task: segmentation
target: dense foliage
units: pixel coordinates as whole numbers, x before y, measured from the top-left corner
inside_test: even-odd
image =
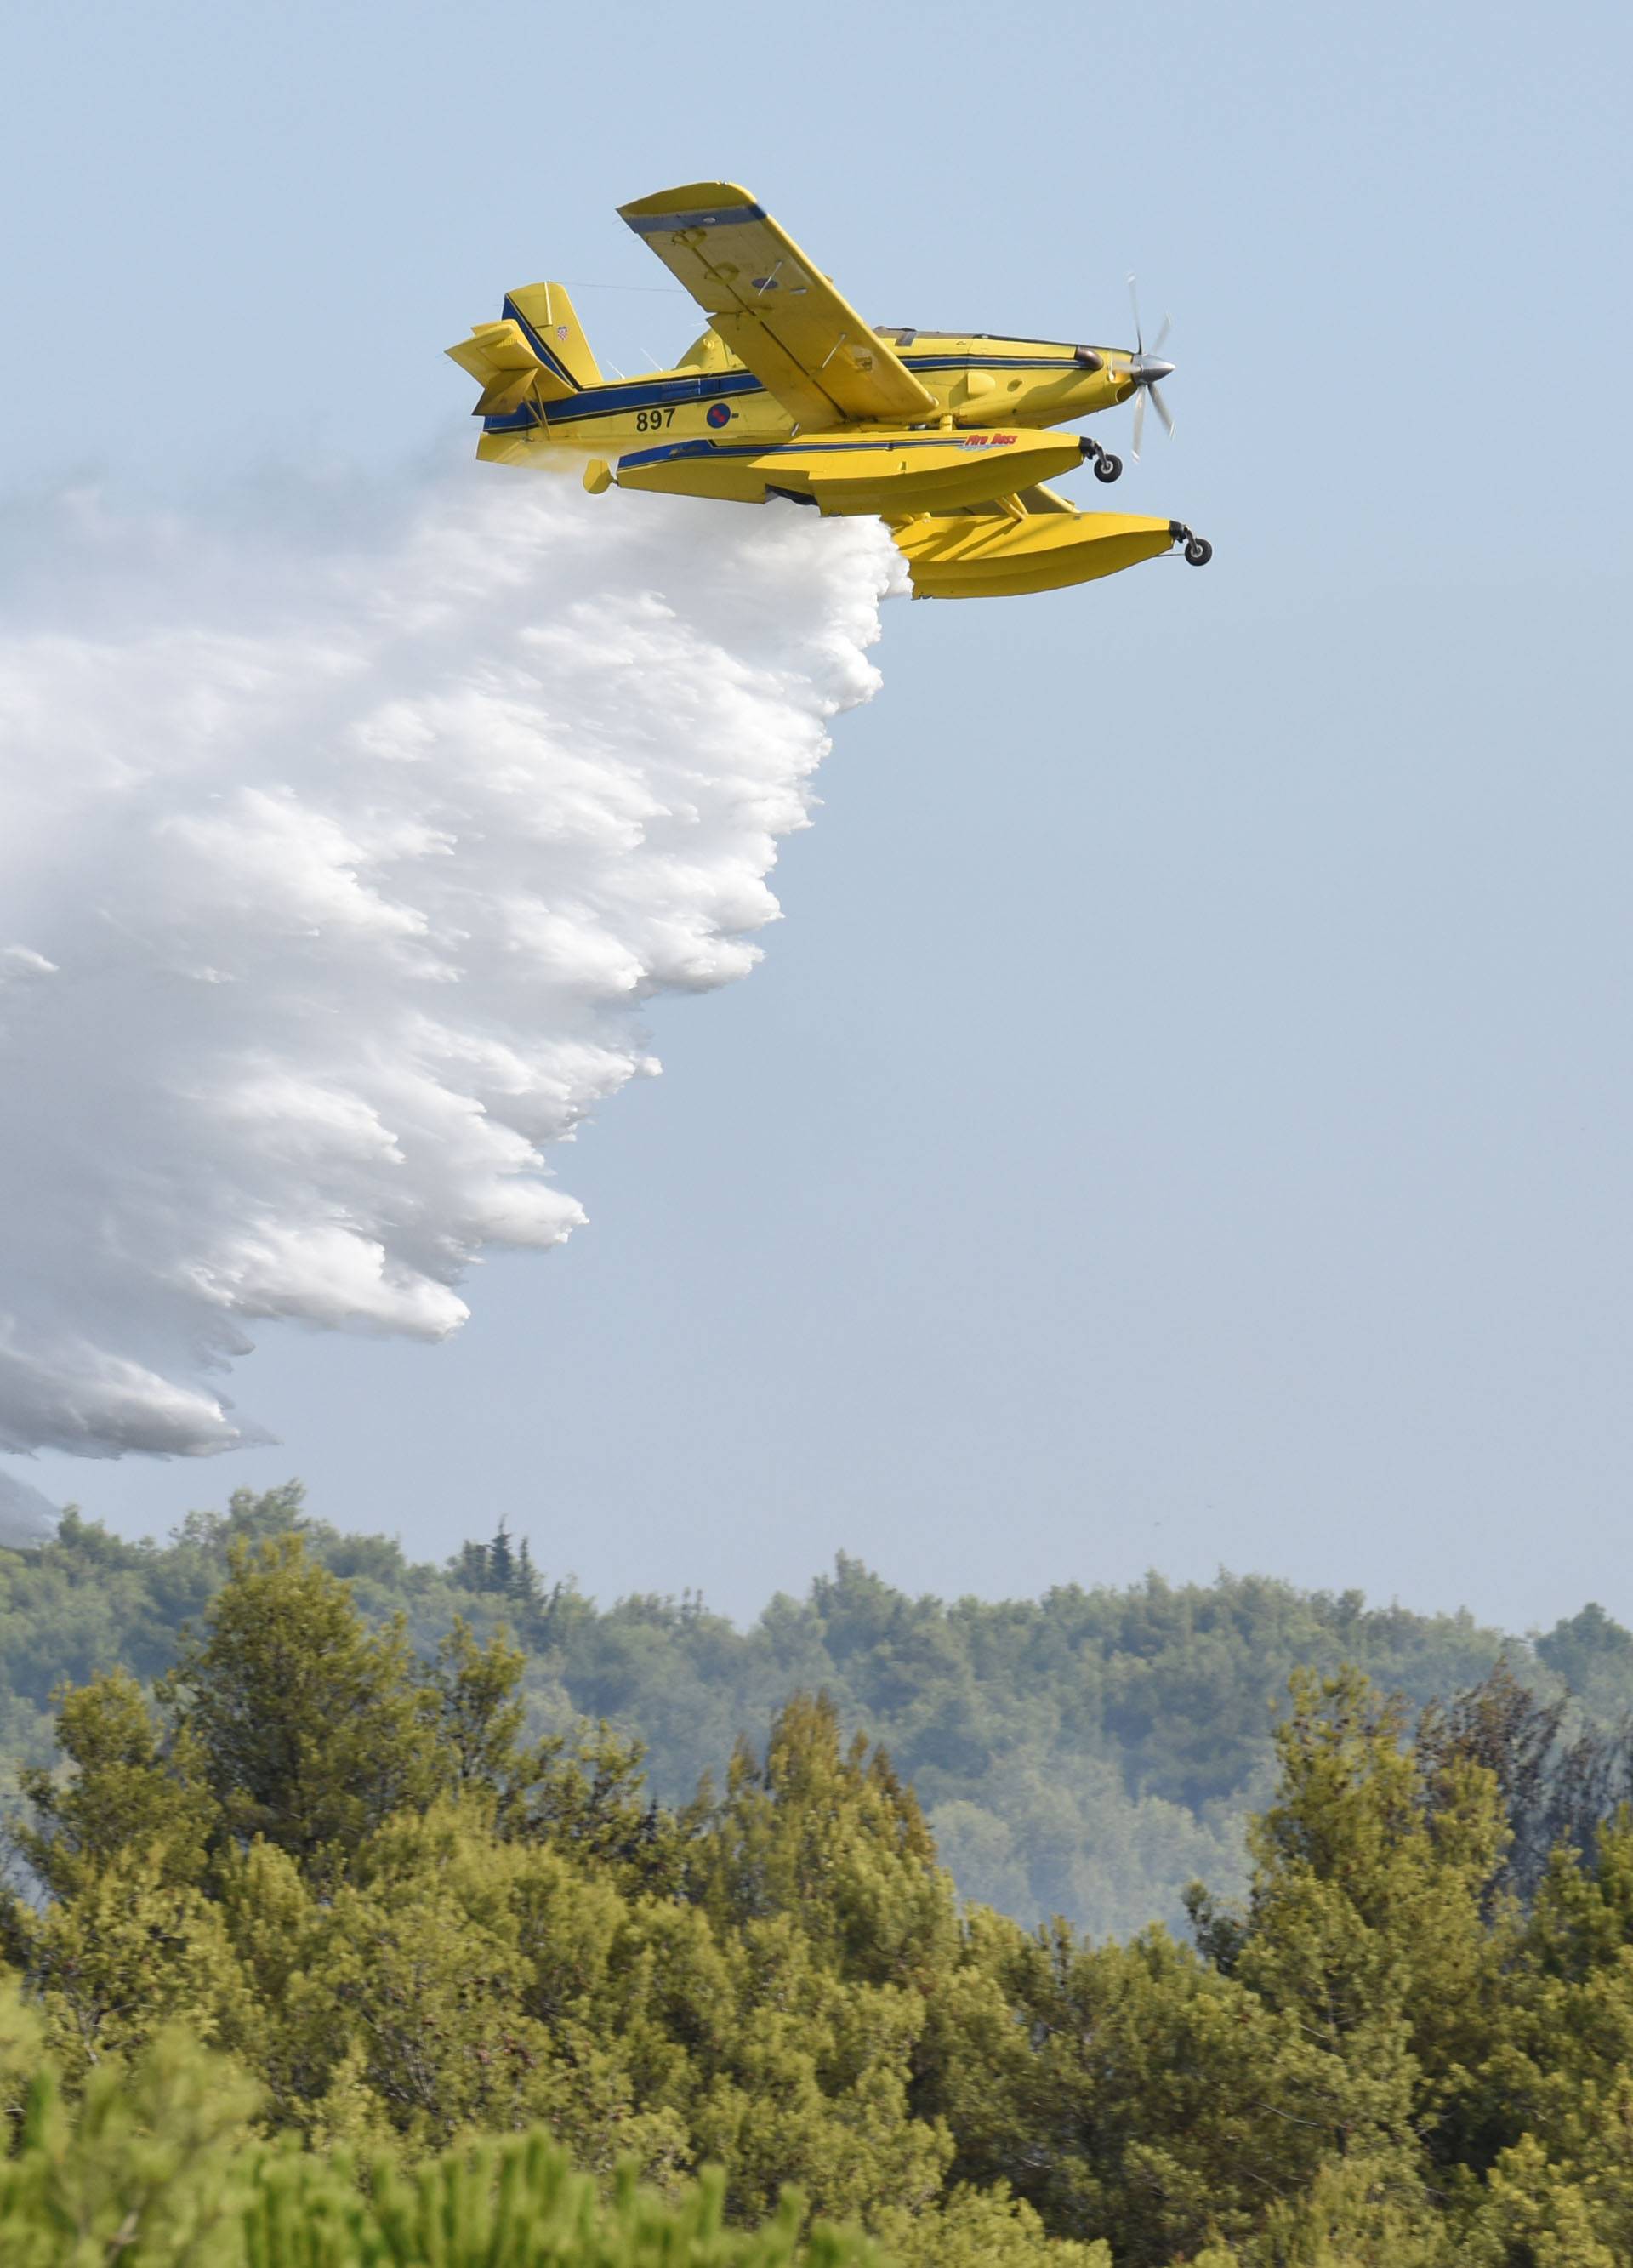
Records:
[[[1156,1916],[1180,1926],[1184,1883],[1199,1874],[1225,1890],[1245,1886],[1244,1825],[1272,1784],[1271,1716],[1293,1667],[1355,1663],[1417,1705],[1481,1680],[1509,1643],[1467,1617],[1367,1609],[1358,1594],[1311,1595],[1265,1580],[1222,1577],[1211,1587],[1171,1587],[1154,1578],[1128,1592],[1062,1587],[1034,1603],[906,1597],[848,1559],[798,1601],[781,1596],[744,1632],[691,1599],[629,1598],[603,1612],[565,1583],[546,1583],[501,1523],[491,1544],[467,1544],[445,1569],[409,1563],[389,1540],[345,1535],[303,1517],[297,1487],[256,1498],[241,1492],[225,1514],[193,1513],[166,1546],[125,1543],[72,1515],[44,1551],[0,1555],[0,1766],[49,1759],[52,1688],[121,1663],[144,1680],[160,1675],[224,1579],[232,1543],[301,1531],[314,1558],[349,1580],[357,1605],[376,1626],[401,1612],[411,1646],[427,1653],[459,1614],[483,1638],[504,1618],[525,1655],[523,1693],[533,1730],[565,1731],[586,1715],[645,1745],[651,1788],[666,1803],[682,1803],[744,1733],[762,1742],[775,1711],[794,1690],[827,1691],[846,1727],[884,1743],[924,1805],[943,1858],[967,1894],[1027,1921],[1062,1912],[1087,1932],[1127,1934]],[[1548,1691],[1570,1685],[1607,1719],[1633,1700],[1633,1637],[1592,1607],[1536,1646],[1508,1648],[1521,1675]]]
[[[1602,1743],[1584,1778],[1564,1720],[1502,1669],[1454,1705],[1415,1713],[1352,1668],[1295,1674],[1243,1903],[1192,1894],[1193,1945],[1155,1926],[1124,1944],[1087,1942],[1063,1920],[1034,1931],[956,1896],[917,1801],[880,1749],[845,1736],[830,1703],[796,1694],[777,1712],[763,1754],[737,1748],[720,1783],[677,1808],[649,1800],[635,1749],[609,1729],[540,1737],[527,1730],[520,1651],[458,1620],[425,1660],[401,1623],[369,1624],[298,1533],[232,1544],[228,1578],[151,1691],[117,1668],[61,1695],[62,1769],[29,1768],[15,1846],[36,1889],[5,1904],[0,1937],[14,1985],[0,2003],[0,2218],[9,2259],[264,2263],[383,2260],[786,2261],[808,2214],[859,2233],[819,2240],[831,2263],[874,2243],[905,2267],[1249,2268],[1610,2268],[1633,2256],[1633,1814],[1592,1823],[1614,1749]],[[1516,1866],[1557,1817],[1578,1835]]]
[[[624,2176],[607,2199],[543,2132],[464,2145],[425,2163],[410,2181],[392,2162],[266,2148],[254,2132],[254,2095],[234,2068],[171,2029],[128,2065],[101,2064],[71,2107],[63,2103],[55,2066],[38,2051],[38,2024],[13,1992],[0,2015],[0,2082],[10,2082],[17,2129],[11,2159],[0,2164],[0,2231],[7,2268],[870,2268],[879,2257],[864,2238],[818,2226],[806,2235],[798,2194],[752,2234],[724,2225],[724,2183],[716,2171],[666,2198]]]

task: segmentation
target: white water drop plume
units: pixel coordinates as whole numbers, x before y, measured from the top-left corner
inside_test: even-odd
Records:
[[[223,1389],[268,1318],[437,1338],[465,1319],[460,1282],[483,1248],[554,1245],[583,1219],[544,1154],[651,1061],[640,1006],[663,990],[703,990],[747,974],[776,904],[767,882],[780,838],[803,825],[832,715],[874,690],[869,649],[894,557],[879,524],[641,498],[586,498],[567,481],[462,467],[384,495],[315,491],[237,509],[232,522],[120,519],[84,492],[13,509],[0,562],[0,1449],[200,1455],[261,1437]]]

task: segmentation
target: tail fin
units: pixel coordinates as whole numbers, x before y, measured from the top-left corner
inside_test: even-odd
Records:
[[[501,320],[473,327],[472,337],[445,351],[483,386],[476,414],[488,416],[510,415],[531,398],[544,401],[565,399],[577,391],[602,383],[601,376],[570,298],[563,285],[547,283],[520,288],[506,296]]]
[[[546,283],[520,288],[508,294],[503,313],[521,321],[548,359],[555,363],[575,388],[594,387],[604,381],[568,292],[561,284]]]

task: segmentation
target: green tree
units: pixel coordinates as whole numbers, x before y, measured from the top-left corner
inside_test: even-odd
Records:
[[[115,1670],[85,1686],[62,1693],[56,1722],[58,1744],[69,1773],[27,1766],[18,1775],[21,1791],[32,1806],[34,1820],[13,1824],[8,1839],[46,1891],[57,1899],[70,1899],[136,1852],[148,1859],[160,1879],[178,1882],[195,1881],[203,1869],[208,1838],[218,1815],[216,1803],[202,1776],[202,1756],[185,1733],[166,1747],[141,1689],[127,1671]]]
[[[215,1908],[197,1887],[217,1808],[186,1736],[166,1746],[134,1680],[118,1671],[61,1697],[58,1735],[70,1768],[65,1778],[31,1769],[20,1777],[35,1815],[13,1826],[9,1839],[48,1897],[42,1905],[12,1893],[0,1906],[0,1946],[42,1996],[48,2039],[74,2078],[147,2040],[169,2021],[186,2021],[204,2038],[213,2035],[219,2003],[232,1991],[232,1966]]]
[[[400,1618],[376,1633],[364,1628],[342,1582],[311,1558],[299,1534],[278,1534],[256,1548],[233,1544],[228,1580],[208,1609],[203,1634],[186,1643],[159,1690],[180,1737],[195,1751],[228,1830],[242,1841],[260,1835],[310,1867],[341,1867],[370,1830],[402,1807],[429,1800],[443,1775],[430,1698],[421,1684]]]
[[[1512,1906],[1490,1904],[1509,1837],[1495,1773],[1460,1754],[1418,1753],[1409,1742],[1409,1714],[1352,1669],[1325,1678],[1295,1675],[1291,1716],[1276,1734],[1283,1774],[1276,1800],[1249,1831],[1255,1867],[1247,1933],[1232,1964],[1235,1975],[1269,2006],[1292,2014],[1310,2040],[1344,2067],[1343,2146],[1371,2134],[1381,2147],[1420,2132],[1434,2155],[1449,2163],[1464,2154],[1482,2114],[1479,2078],[1499,2033],[1504,1974],[1519,1925]]]
[[[530,1775],[520,1747],[526,1711],[519,1692],[526,1661],[502,1629],[495,1631],[485,1647],[478,1644],[466,1618],[459,1616],[438,1648],[430,1683],[438,1705],[438,1735],[451,1757],[454,1784],[460,1790],[485,1789],[497,1799],[514,1799]]]
[[[1559,1621],[1552,1631],[1534,1640],[1536,1655],[1578,1694],[1619,1712],[1626,1709],[1633,1677],[1633,1633],[1613,1618],[1597,1602],[1589,1602],[1574,1617]]]
[[[897,1774],[887,1755],[859,1735],[845,1744],[836,1710],[828,1695],[792,1697],[774,1720],[763,1763],[742,1742],[734,1754],[723,1800],[701,1818],[692,1871],[705,1907],[723,1929],[740,1928],[756,1918],[791,1913],[835,1973],[849,1980],[915,1984],[948,1960],[957,1932],[952,1881],[938,1866],[934,1844],[916,1797]]]
[[[64,2104],[58,2072],[48,2059],[38,2060],[29,2077],[16,2146],[0,2163],[0,2228],[6,2268],[99,2268],[114,2260],[136,2268],[184,2268],[184,2264],[240,2262],[246,2176],[254,2162],[248,2145],[256,2092],[225,2059],[203,2054],[182,2028],[162,2030],[131,2062],[108,2062],[92,2073],[71,2109]],[[0,1983],[0,2036],[5,2029],[4,1985]]]

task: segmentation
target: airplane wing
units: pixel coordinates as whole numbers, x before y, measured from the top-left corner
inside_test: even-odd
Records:
[[[805,431],[869,419],[908,423],[937,415],[939,403],[747,192],[732,183],[703,182],[673,188],[622,207],[619,213],[705,311],[724,342],[781,402]]]

